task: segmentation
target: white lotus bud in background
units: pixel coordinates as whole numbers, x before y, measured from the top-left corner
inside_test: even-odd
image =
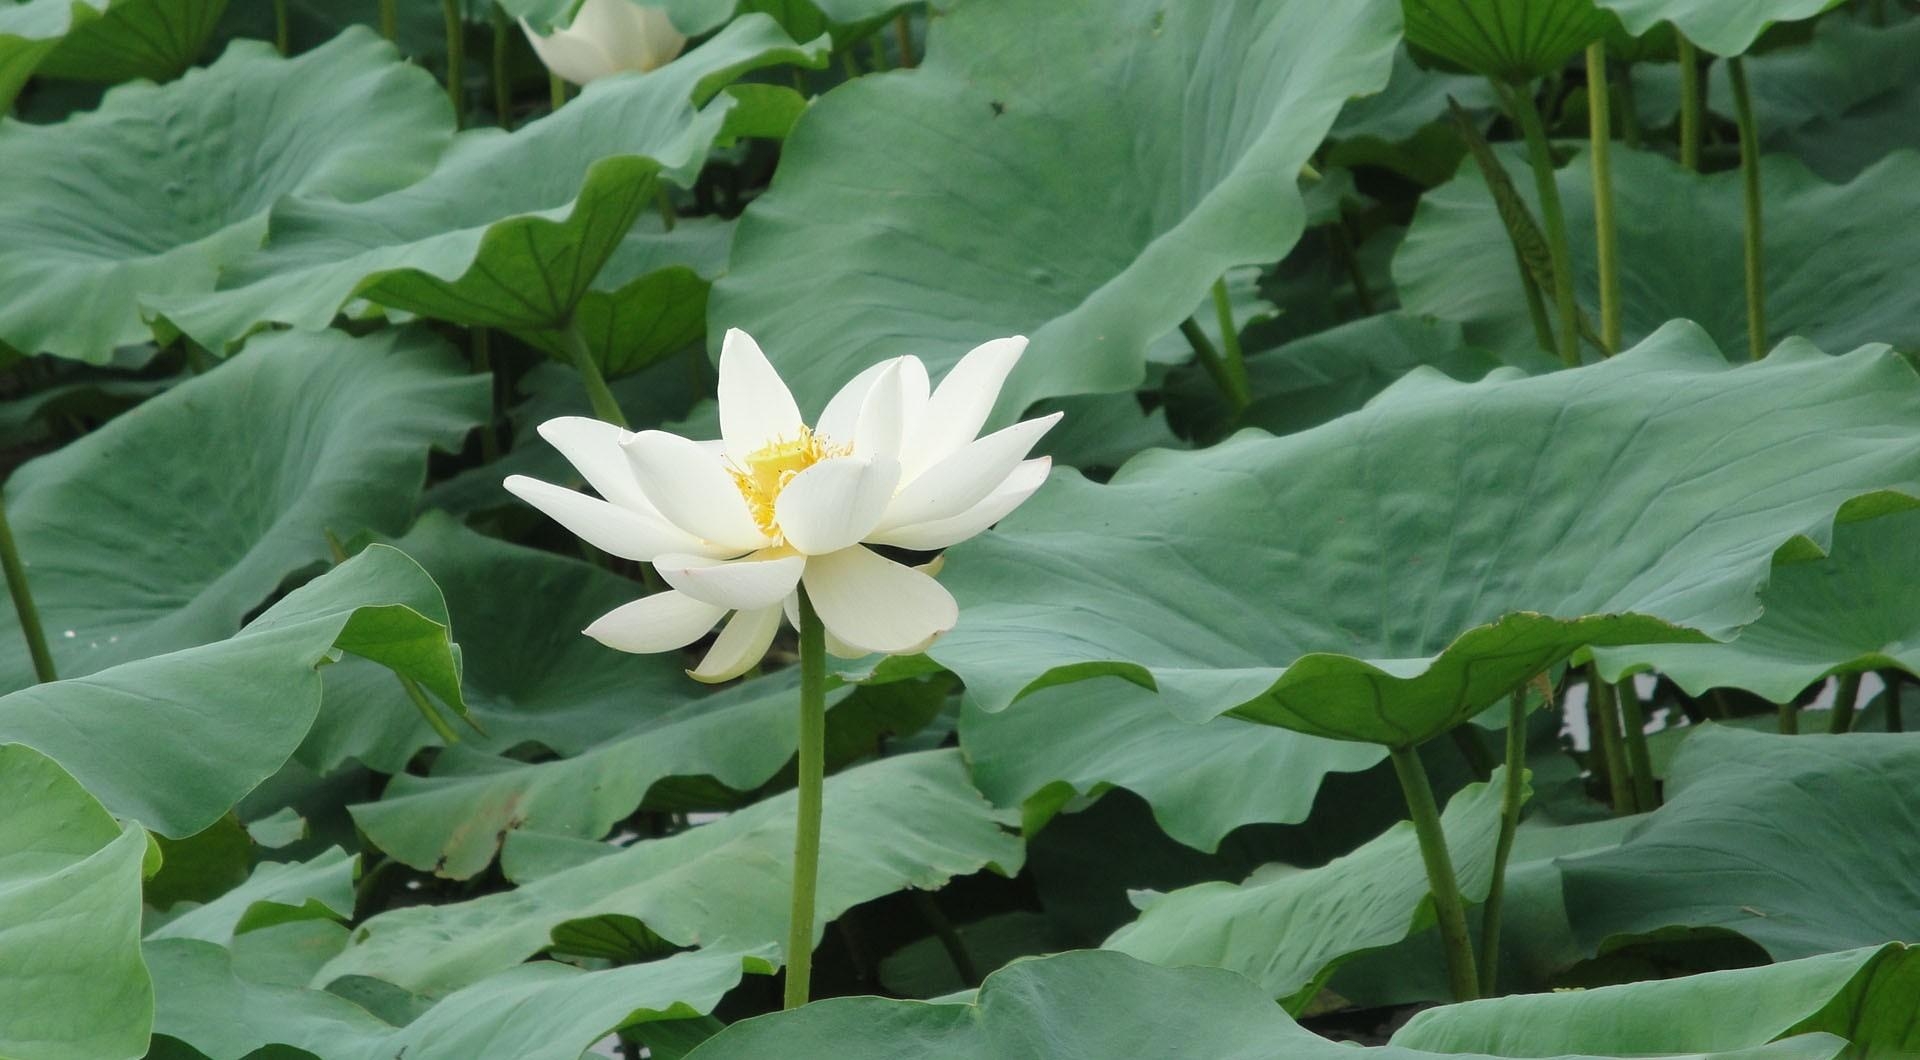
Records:
[[[684,47],[687,39],[673,25],[664,9],[624,0],[585,0],[569,26],[543,38],[522,19],[521,25],[537,55],[552,73],[578,86],[620,72],[649,72],[674,59]]]

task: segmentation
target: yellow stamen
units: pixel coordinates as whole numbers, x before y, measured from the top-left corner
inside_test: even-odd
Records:
[[[814,464],[831,457],[846,455],[846,449],[829,445],[803,425],[797,437],[773,441],[748,455],[742,465],[730,463],[728,470],[746,501],[753,517],[762,531],[776,538],[781,536],[775,514],[775,506],[780,493],[793,477]]]

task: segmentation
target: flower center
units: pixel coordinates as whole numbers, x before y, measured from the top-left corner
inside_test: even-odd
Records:
[[[846,455],[847,450],[829,445],[803,425],[797,437],[774,441],[748,455],[741,464],[730,464],[728,469],[746,502],[755,521],[762,531],[773,537],[781,537],[774,510],[780,493],[793,477],[814,464],[831,457]]]

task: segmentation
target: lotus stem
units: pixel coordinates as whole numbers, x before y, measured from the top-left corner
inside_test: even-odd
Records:
[[[1567,368],[1580,365],[1578,322],[1567,234],[1551,151],[1545,128],[1530,86],[1517,86],[1507,93],[1528,148],[1530,164],[1534,174],[1553,275],[1553,299],[1557,323],[1555,337],[1559,355]]]
[[[677,214],[673,204],[669,187],[666,182],[656,178],[656,199],[657,207],[663,226],[664,231],[669,232],[673,231],[677,223]]]
[[[1542,293],[1532,278],[1519,248],[1515,246],[1514,251],[1517,270],[1535,336],[1541,350],[1551,355],[1557,349],[1551,323],[1548,317]]]
[[[970,988],[978,986],[980,979],[977,969],[957,929],[939,906],[935,896],[930,892],[914,888],[910,893],[917,910],[931,929],[945,951],[963,985]]]
[[[275,21],[275,42],[278,53],[283,57],[290,54],[291,40],[290,19],[287,0],[273,0],[273,10]]]
[[[557,75],[549,72],[548,78],[549,86],[550,111],[556,111],[564,105],[568,98],[568,90],[566,82]]]
[[[570,318],[558,331],[567,354],[581,377],[595,416],[603,421],[627,428],[628,422],[608,386],[576,320]]]
[[[1215,281],[1212,287],[1212,297],[1222,337],[1223,365],[1234,388],[1239,408],[1243,409],[1251,403],[1251,387],[1245,366],[1242,348],[1224,275]]]
[[[787,944],[783,1008],[798,1008],[809,1000],[824,787],[825,699],[825,665],[824,626],[815,612],[804,586],[798,589],[800,667],[801,671],[798,752],[798,786],[790,922]]]
[[[1777,704],[1778,718],[1778,729],[1781,734],[1788,735],[1795,735],[1799,732],[1798,721],[1798,712],[1795,704],[1791,701]]]
[[[447,89],[450,104],[454,112],[456,127],[463,125],[464,30],[464,19],[462,11],[462,0],[442,0],[447,52]]]
[[[1729,78],[1735,105],[1744,200],[1744,247],[1748,334],[1751,359],[1760,360],[1765,356],[1767,348],[1766,320],[1763,285],[1762,208],[1758,137],[1743,59],[1736,56],[1727,60]]]
[[[1609,356],[1618,351],[1621,343],[1620,299],[1617,263],[1617,247],[1610,159],[1611,124],[1609,80],[1604,42],[1596,41],[1586,50],[1590,127],[1590,160],[1592,172],[1602,342],[1604,353]]]
[[[897,44],[900,53],[899,66],[904,69],[910,69],[916,67],[916,61],[913,53],[911,31],[907,15],[903,11],[895,17],[893,25]]]
[[[1454,1001],[1472,1000],[1480,996],[1479,984],[1465,910],[1430,782],[1416,750],[1409,747],[1390,748],[1390,758],[1404,794],[1415,829],[1432,894],[1439,930],[1445,949],[1448,974]]]
[[[1478,979],[1482,988],[1489,993],[1497,993],[1497,983],[1504,877],[1516,833],[1524,794],[1527,708],[1525,686],[1511,693],[1506,734],[1500,829],[1496,846],[1493,873],[1487,898],[1483,906]]]
[[[1621,716],[1626,755],[1631,771],[1631,782],[1635,812],[1648,812],[1658,807],[1650,754],[1645,731],[1645,710],[1632,678],[1628,676],[1615,686],[1617,700]]]
[[[1601,679],[1596,667],[1589,663],[1587,675],[1589,716],[1593,732],[1593,745],[1604,762],[1611,804],[1616,814],[1624,815],[1634,812],[1634,800],[1631,774],[1622,741],[1620,715],[1613,687]]]
[[[1618,83],[1620,120],[1622,139],[1628,148],[1637,150],[1642,146],[1643,138],[1637,108],[1637,98],[1634,90],[1630,63],[1623,71]]]
[[[1698,173],[1703,112],[1700,84],[1700,73],[1697,49],[1685,35],[1676,30],[1681,98],[1678,135],[1680,161],[1684,168]]]
[[[1236,417],[1248,404],[1237,389],[1222,359],[1221,355],[1196,321],[1190,317],[1180,322],[1179,329],[1193,350],[1198,360],[1226,399]]]
[[[0,501],[0,561],[34,668],[37,681],[43,683],[57,681],[57,674],[12,532],[6,515],[4,501]]]
[[[1839,679],[1828,731],[1832,734],[1844,734],[1851,731],[1856,712],[1856,707],[1862,675],[1859,671],[1843,674]]]
[[[460,738],[458,732],[445,720],[427,697],[416,681],[404,674],[395,672],[409,700],[443,742],[449,746],[458,743]]]
[[[512,87],[507,69],[513,24],[503,7],[495,0],[491,7],[491,17],[493,36],[491,75],[496,123],[504,129],[511,130],[513,126],[512,113]]]
[[[379,27],[381,35],[389,41],[396,41],[398,28],[397,11],[398,0],[379,0]]]
[[[1903,671],[1889,670],[1882,673],[1885,684],[1886,718],[1886,731],[1896,733],[1904,731],[1901,700],[1902,686],[1905,675]]]

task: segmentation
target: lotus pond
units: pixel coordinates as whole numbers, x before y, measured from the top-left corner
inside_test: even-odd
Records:
[[[1039,1060],[1681,1056],[1787,1060],[1920,1057],[1920,743],[1901,713],[1920,649],[1920,3],[1873,0],[0,0],[0,475],[0,1056],[10,1060]]]

